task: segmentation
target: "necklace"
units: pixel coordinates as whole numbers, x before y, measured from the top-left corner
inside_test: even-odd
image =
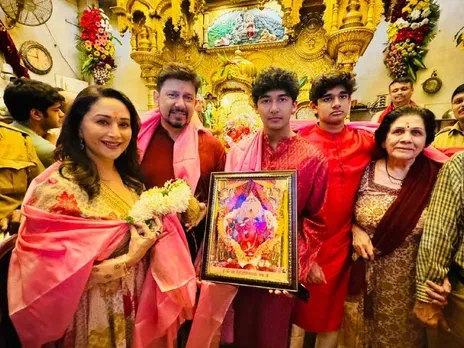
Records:
[[[387,164],[387,160],[385,160],[385,166],[386,172],[388,176],[389,180],[392,184],[398,185],[402,185],[404,179],[400,179],[393,176],[389,173]]]

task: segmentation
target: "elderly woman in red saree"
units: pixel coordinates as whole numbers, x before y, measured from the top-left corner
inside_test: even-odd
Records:
[[[151,230],[144,224],[130,225],[124,221],[143,188],[138,169],[137,140],[139,121],[135,108],[127,97],[114,89],[90,86],[77,96],[66,118],[57,145],[56,157],[58,161],[33,182],[24,200],[23,211],[25,218],[20,228],[17,245],[12,255],[9,273],[8,286],[10,315],[24,347],[124,347],[173,346],[178,326],[191,315],[195,294],[195,276],[183,231],[175,215],[169,215],[161,222],[156,218]]]
[[[352,258],[357,259],[353,265],[350,283],[350,292],[352,297],[347,300],[345,319],[343,326],[342,339],[346,347],[376,347],[404,348],[423,347],[427,345],[426,330],[416,318],[413,312],[415,288],[415,268],[417,254],[427,207],[441,164],[425,156],[423,150],[434,140],[434,115],[430,110],[415,107],[404,107],[387,114],[375,134],[376,145],[384,154],[368,166],[361,181],[355,208],[355,223],[353,227],[353,244],[356,251]],[[441,287],[436,286],[437,292],[441,292]]]

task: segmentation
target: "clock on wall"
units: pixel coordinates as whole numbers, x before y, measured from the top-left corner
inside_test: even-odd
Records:
[[[44,46],[37,42],[33,41],[25,41],[21,46],[20,50],[24,63],[28,69],[35,73],[40,75],[44,75],[48,73],[51,69],[53,65],[53,61],[50,53]]]
[[[422,87],[425,92],[429,94],[434,94],[438,92],[441,89],[442,85],[442,81],[438,76],[436,70],[434,70],[430,78],[427,79],[423,82]]]

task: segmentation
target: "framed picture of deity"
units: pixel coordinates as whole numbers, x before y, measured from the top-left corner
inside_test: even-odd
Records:
[[[212,173],[209,194],[209,207],[203,253],[201,279],[214,282],[256,287],[294,291],[298,290],[297,233],[296,180],[296,171],[286,171],[239,172],[231,173]]]

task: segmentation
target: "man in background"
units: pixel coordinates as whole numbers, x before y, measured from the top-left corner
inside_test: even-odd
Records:
[[[3,240],[2,235],[10,230],[11,234],[12,223],[19,224],[19,220],[20,214],[14,213],[21,205],[27,189],[30,183],[44,168],[35,151],[32,140],[28,134],[0,121],[0,240]]]
[[[45,167],[49,166],[54,162],[53,155],[55,148],[54,140],[56,136],[48,132],[52,129],[61,127],[61,125],[64,114],[61,109],[62,105],[65,99],[54,87],[42,82],[23,78],[19,78],[10,83],[6,88],[4,94],[4,102],[11,115],[15,120],[11,125],[30,136],[39,158]]]
[[[451,109],[457,121],[455,125],[451,127],[445,127],[438,132],[432,145],[446,154],[451,155],[457,152],[464,150],[464,83],[456,88],[452,95],[451,102]]]
[[[415,104],[411,99],[414,91],[413,84],[413,80],[409,77],[402,77],[394,79],[390,84],[389,87],[389,94],[391,103],[386,109],[375,114],[371,120],[372,122],[376,122],[380,124],[385,116],[393,110],[401,107]]]
[[[425,324],[433,328],[438,328],[437,347],[455,348],[464,347],[464,209],[464,183],[463,179],[464,173],[464,153],[462,152],[452,157],[442,168],[437,179],[428,209],[423,233],[421,239],[416,265],[416,301],[414,311],[417,317]],[[444,284],[445,277],[449,277],[452,290],[447,299],[449,303],[443,308],[428,295],[429,281],[439,284]]]

